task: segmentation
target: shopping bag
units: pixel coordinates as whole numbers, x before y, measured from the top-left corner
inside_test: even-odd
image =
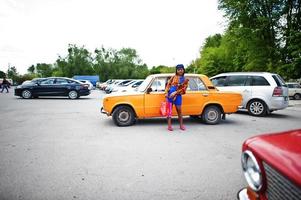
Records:
[[[167,108],[168,104],[166,101],[162,101],[161,104],[160,108],[160,112],[162,116],[167,116],[167,110],[168,106]]]

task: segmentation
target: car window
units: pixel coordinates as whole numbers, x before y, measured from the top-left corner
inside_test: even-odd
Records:
[[[226,76],[221,76],[223,77],[217,77],[211,80],[214,86],[224,86],[226,78]]]
[[[189,81],[187,89],[187,91],[199,91],[206,90],[206,88],[204,84],[200,79],[199,77],[188,77]]]
[[[54,79],[45,79],[40,81],[40,85],[47,85],[54,84]]]
[[[286,85],[283,79],[278,75],[272,75],[272,76],[275,81],[278,87],[279,86],[286,86]]]
[[[142,84],[143,81],[139,81],[137,82],[131,86],[134,88],[135,88]]]
[[[298,84],[294,84],[294,88],[300,88],[300,85]]]
[[[254,86],[265,86],[270,85],[266,79],[264,77],[260,76],[252,76],[252,81],[251,85]]]
[[[146,90],[146,88],[149,84],[153,77],[151,76],[150,76],[146,78],[140,86],[139,85],[138,91],[142,92]]]
[[[127,83],[131,82],[131,80],[126,80],[121,82],[117,85],[123,86],[126,86]]]
[[[59,84],[68,84],[68,80],[64,79],[56,79],[56,82],[54,83]]]
[[[152,87],[152,92],[164,92],[165,90],[166,85],[168,80],[169,80],[170,77],[158,77],[152,82],[151,89]]]
[[[288,88],[294,88],[294,85],[292,84],[287,84],[288,86]]]
[[[247,80],[248,76],[244,75],[238,75],[236,76],[229,76],[227,79],[225,86],[245,86],[245,84]]]

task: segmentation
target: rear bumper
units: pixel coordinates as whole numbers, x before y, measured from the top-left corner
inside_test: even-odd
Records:
[[[80,90],[79,93],[80,96],[86,96],[91,94],[91,92],[88,88],[87,90]]]
[[[267,106],[269,106],[269,110],[277,110],[286,109],[284,108],[288,107],[289,103],[289,98],[287,97],[272,97],[270,103],[271,104]]]

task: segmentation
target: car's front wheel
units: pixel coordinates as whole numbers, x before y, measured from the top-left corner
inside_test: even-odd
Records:
[[[134,124],[135,122],[135,115],[133,109],[128,106],[118,106],[113,112],[112,116],[113,118],[114,123],[118,126],[129,126]]]
[[[300,100],[301,96],[300,94],[296,93],[294,96],[295,101],[296,100]]]
[[[265,103],[261,100],[257,100],[258,99],[254,100],[251,100],[248,104],[247,108],[250,115],[257,116],[263,116],[267,114],[267,107]]]
[[[214,105],[206,107],[202,115],[202,120],[206,123],[212,125],[218,124],[221,120],[221,111],[219,107]]]
[[[75,99],[79,98],[78,92],[74,90],[70,90],[72,91],[69,91],[68,96],[70,99]]]
[[[32,97],[32,92],[31,91],[26,89],[27,90],[23,90],[21,94],[22,98],[27,99],[33,98]]]

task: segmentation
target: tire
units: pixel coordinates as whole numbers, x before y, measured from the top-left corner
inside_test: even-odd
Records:
[[[249,114],[253,116],[265,116],[267,113],[267,107],[265,103],[261,100],[257,100],[257,99],[255,100],[251,100],[248,104],[247,109]]]
[[[219,107],[217,106],[211,105],[213,106],[210,106],[206,107],[204,111],[203,110],[202,119],[206,124],[214,125],[217,124],[221,121],[221,111]]]
[[[21,94],[22,98],[27,99],[33,98],[32,97],[32,92],[31,91],[26,89],[27,90],[23,90]]]
[[[126,106],[118,106],[113,112],[112,116],[113,118],[114,123],[118,126],[130,126],[134,124],[136,119],[135,120],[135,115],[133,110],[130,107]]]
[[[301,95],[297,93],[295,94],[293,95],[295,96],[293,96],[295,100],[300,100],[301,99]]]
[[[70,99],[75,99],[79,98],[78,92],[74,90],[70,90],[72,91],[69,91],[68,96]]]

